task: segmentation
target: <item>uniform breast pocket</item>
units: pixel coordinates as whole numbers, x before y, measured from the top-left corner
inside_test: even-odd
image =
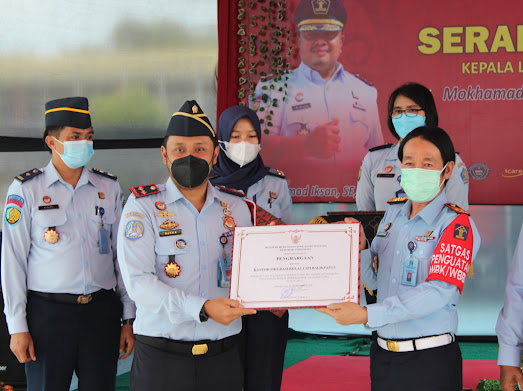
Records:
[[[187,252],[186,244],[184,239],[176,239],[171,236],[167,237],[160,238],[156,241],[155,246],[155,252],[157,255],[157,260],[164,264],[169,261],[169,256],[174,255],[176,259],[182,258]]]
[[[36,225],[37,242],[44,246],[61,246],[69,240],[69,232],[64,227],[67,221],[67,215],[63,209],[48,209],[46,210],[40,210],[35,213],[34,217],[34,221]]]
[[[433,254],[437,243],[436,241],[430,241],[426,242],[417,242],[417,249],[413,255],[418,259],[420,264],[420,268],[417,279],[418,283],[424,282],[428,276]]]
[[[108,233],[110,235],[113,224],[117,223],[115,211],[111,208],[103,207],[103,214],[100,214],[100,209],[102,208],[95,209],[90,216],[89,221],[90,219],[89,235],[91,240],[97,243],[100,239],[99,232],[102,227],[102,218],[103,220],[103,226]],[[95,210],[98,211],[95,213]]]

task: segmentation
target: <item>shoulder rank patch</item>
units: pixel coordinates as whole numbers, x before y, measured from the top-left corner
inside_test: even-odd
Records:
[[[363,78],[358,74],[354,74],[354,76],[366,84],[372,87],[374,87],[373,84]]]
[[[398,203],[402,203],[407,201],[408,199],[408,197],[395,197],[390,199],[386,202],[389,204]]]
[[[111,179],[116,180],[117,180],[117,176],[114,175],[108,172],[104,171],[101,170],[97,168],[93,168],[92,171],[93,173],[98,174]]]
[[[230,189],[224,186],[220,185],[215,187],[217,188],[217,189],[228,194],[229,194],[241,197],[246,197],[246,194],[243,192],[239,190],[234,189]]]
[[[43,173],[43,172],[35,168],[28,171],[18,175],[13,178],[20,180],[18,181],[22,182],[22,183],[39,175]]]
[[[285,175],[283,171],[274,169],[271,168],[268,173],[270,175],[282,178],[283,179],[285,179]]]
[[[137,198],[151,195],[152,194],[159,193],[160,191],[156,185],[154,184],[149,184],[151,185],[146,185],[133,187],[129,187],[129,189],[135,196]]]
[[[371,152],[384,149],[391,148],[394,144],[389,143],[387,144],[386,144],[374,147],[369,149],[369,152]]]
[[[452,203],[446,203],[445,206],[446,206],[455,212],[459,214],[465,214],[469,216],[470,216],[470,213],[463,209],[457,205]]]

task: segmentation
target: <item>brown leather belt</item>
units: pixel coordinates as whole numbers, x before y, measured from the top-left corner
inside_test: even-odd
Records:
[[[87,304],[105,297],[115,293],[114,289],[107,290],[102,289],[93,293],[85,295],[70,294],[64,293],[49,293],[29,290],[28,294],[48,299],[49,300],[60,303],[73,304]]]
[[[238,335],[234,335],[220,340],[212,341],[182,341],[167,339],[168,338],[146,336],[142,335],[136,335],[135,337],[137,341],[165,352],[191,357],[200,355],[211,356],[220,354],[234,347],[238,342]]]

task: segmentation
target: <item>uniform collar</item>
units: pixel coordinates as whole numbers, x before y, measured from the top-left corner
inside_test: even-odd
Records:
[[[52,162],[52,159],[44,169],[45,175],[45,186],[50,187],[54,182],[58,181],[65,185],[71,185],[66,182],[63,179]],[[97,180],[91,172],[87,169],[83,167],[81,175],[76,186],[78,188],[89,182],[95,186],[97,186]]]
[[[445,188],[442,189],[444,190],[414,217],[418,217],[424,220],[428,225],[432,224],[443,208],[446,202],[448,202],[446,194]],[[401,213],[405,215],[408,220],[410,213],[412,206],[412,201],[408,200],[401,209]]]
[[[298,68],[299,72],[300,72],[310,81],[317,84],[326,83],[326,82],[321,76],[318,71],[314,70],[308,66],[303,62],[301,62]],[[342,65],[338,62],[336,66],[336,69],[329,81],[335,80],[343,74],[344,70]]]
[[[173,178],[169,178],[166,183],[165,187],[166,191],[166,202],[167,204],[175,202],[180,199],[186,199],[174,183],[172,179]],[[211,184],[209,180],[207,184],[207,189],[206,200],[202,209],[203,210],[206,206],[214,201],[214,199],[220,200],[219,196],[219,192]]]

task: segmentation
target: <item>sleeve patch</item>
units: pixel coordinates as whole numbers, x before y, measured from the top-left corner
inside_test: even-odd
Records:
[[[6,205],[14,204],[20,208],[22,208],[24,203],[24,199],[21,197],[17,195],[11,195],[7,197]]]
[[[462,213],[454,219],[450,225],[445,230],[439,241],[433,254],[428,276],[426,281],[435,280],[443,281],[458,287],[461,294],[466,278],[472,262],[473,244],[473,235],[469,218],[467,214]]]
[[[4,213],[5,220],[10,226],[14,226],[15,225],[21,220],[22,214],[22,210],[15,206],[9,206],[11,207],[7,207]]]
[[[144,234],[144,226],[142,222],[137,220],[132,220],[127,223],[125,230],[125,237],[130,240],[132,241],[136,241],[142,238]]]

